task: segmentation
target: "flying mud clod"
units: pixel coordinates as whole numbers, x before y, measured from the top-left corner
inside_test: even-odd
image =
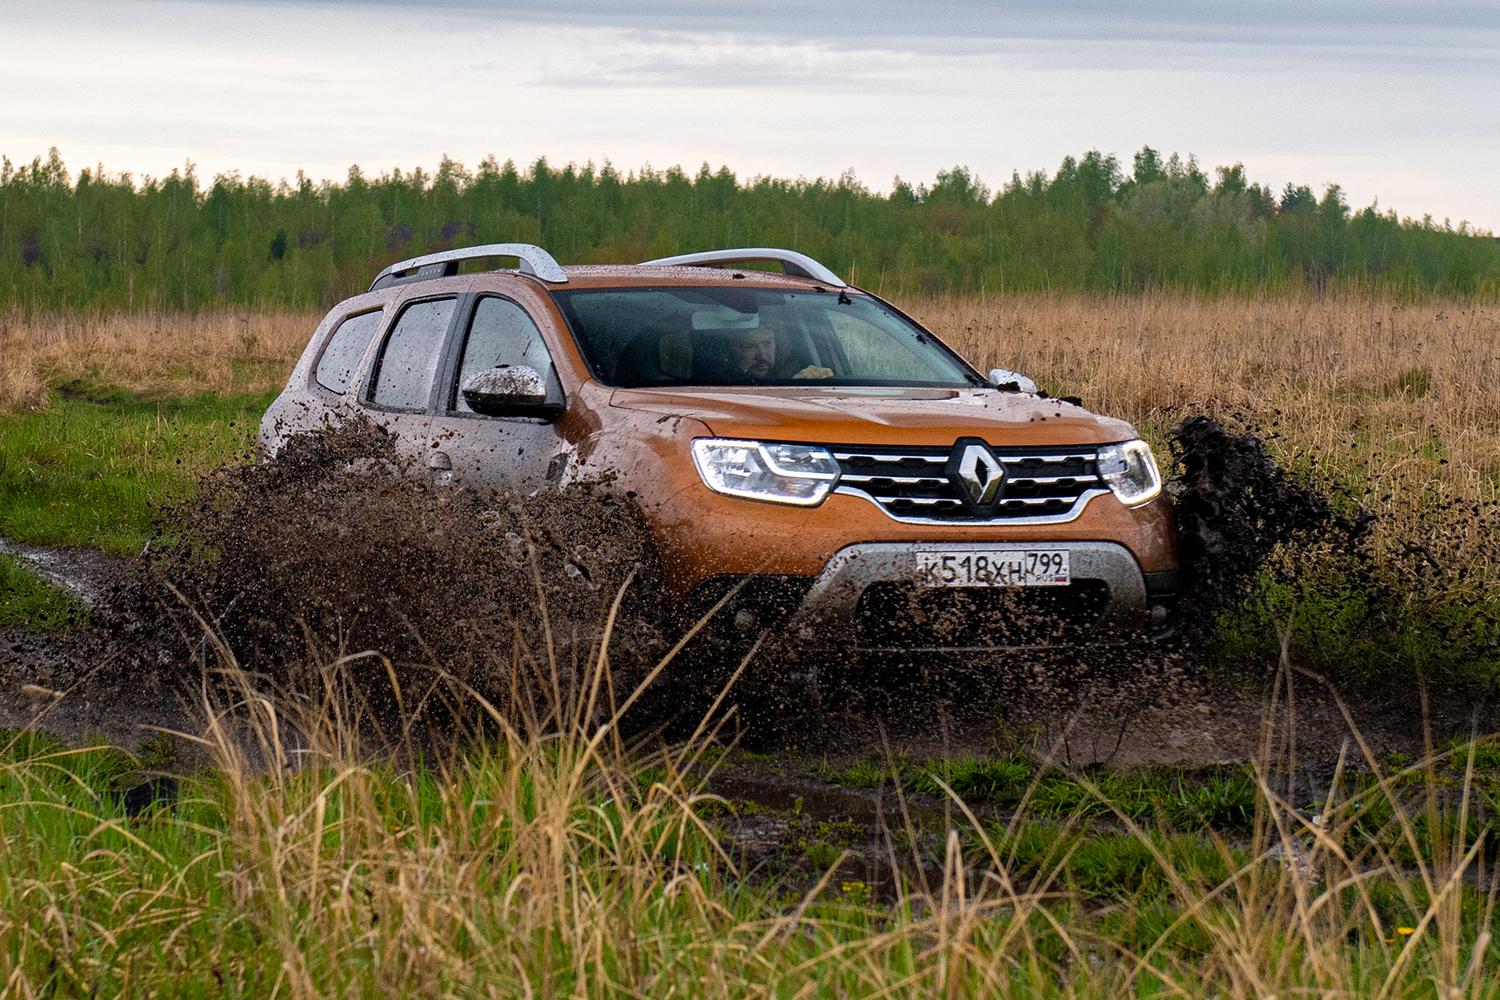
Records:
[[[1310,483],[1293,477],[1267,453],[1263,438],[1251,432],[1231,433],[1218,421],[1202,415],[1184,419],[1170,435],[1175,468],[1168,492],[1174,502],[1183,564],[1193,584],[1189,599],[1195,614],[1225,609],[1244,599],[1273,550],[1287,543],[1309,545],[1322,540],[1330,530],[1340,530],[1355,544],[1369,522],[1363,514],[1353,524],[1335,518],[1329,495]]]

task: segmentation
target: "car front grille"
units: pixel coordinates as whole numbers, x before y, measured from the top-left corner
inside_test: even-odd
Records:
[[[896,520],[918,523],[1040,523],[1072,520],[1089,499],[1108,491],[1099,475],[1094,447],[990,448],[991,454],[1005,472],[996,500],[981,507],[970,502],[962,483],[949,472],[957,445],[944,447],[911,447],[891,448],[839,447],[832,449],[842,472],[836,492],[867,498]]]

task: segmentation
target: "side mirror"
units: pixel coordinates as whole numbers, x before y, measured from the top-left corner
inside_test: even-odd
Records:
[[[1033,394],[1037,393],[1038,387],[1034,380],[1020,373],[1004,369],[997,369],[989,371],[989,379],[997,388]]]
[[[547,410],[547,395],[545,379],[536,370],[527,366],[503,365],[473,373],[463,380],[460,391],[465,402],[477,413],[488,415],[501,415],[529,411],[536,413]]]

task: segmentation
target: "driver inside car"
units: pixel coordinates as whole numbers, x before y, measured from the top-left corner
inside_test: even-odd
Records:
[[[778,370],[776,362],[777,343],[774,331],[763,327],[755,327],[730,332],[727,345],[730,374],[734,380],[748,382],[761,382],[774,379],[828,379],[834,374],[830,368],[814,365],[808,365],[793,373]]]

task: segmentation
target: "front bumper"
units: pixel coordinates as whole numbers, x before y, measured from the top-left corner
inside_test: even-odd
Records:
[[[1080,643],[1130,639],[1160,632],[1167,622],[1175,595],[1176,573],[1144,573],[1128,549],[1111,542],[1030,542],[1026,545],[1069,552],[1072,583],[1058,587],[966,588],[921,586],[917,555],[919,551],[997,552],[1018,547],[1016,542],[939,542],[859,543],[839,550],[816,577],[744,577],[724,614],[745,632],[769,628],[792,639],[799,648],[865,652],[954,652],[1060,648]],[[719,577],[717,591],[726,593],[734,578]]]
[[[1175,532],[1169,503],[1163,498],[1137,508],[1127,508],[1110,495],[1094,497],[1071,522],[1052,524],[911,524],[895,521],[865,498],[835,494],[817,508],[755,502],[722,496],[695,482],[650,514],[668,591],[680,598],[714,577],[782,576],[816,580],[847,551],[882,545],[904,546],[908,552],[950,544],[958,548],[1053,548],[1089,543],[1112,544],[1129,554],[1139,573],[1154,574],[1178,569]]]
[[[1019,548],[1016,543],[870,543],[851,546],[838,552],[813,583],[789,625],[832,623],[852,616],[868,586],[878,582],[907,583],[918,579],[917,555],[918,551],[997,552]],[[1102,581],[1108,588],[1111,605],[1122,608],[1145,608],[1147,595],[1144,578],[1134,558],[1119,544],[1101,542],[1027,543],[1027,547],[1066,551],[1070,554],[1071,576],[1074,581]]]
[[[1027,544],[1069,553],[1072,583],[1064,587],[1030,588],[957,588],[920,586],[917,559],[918,551],[997,552],[1018,547],[1015,543],[923,543],[863,543],[840,550],[815,580],[787,624],[789,633],[813,645],[853,643],[856,648],[942,651],[1055,647],[1077,641],[1106,623],[1121,626],[1151,622],[1152,595],[1136,559],[1122,545],[1106,542],[1057,542]]]

